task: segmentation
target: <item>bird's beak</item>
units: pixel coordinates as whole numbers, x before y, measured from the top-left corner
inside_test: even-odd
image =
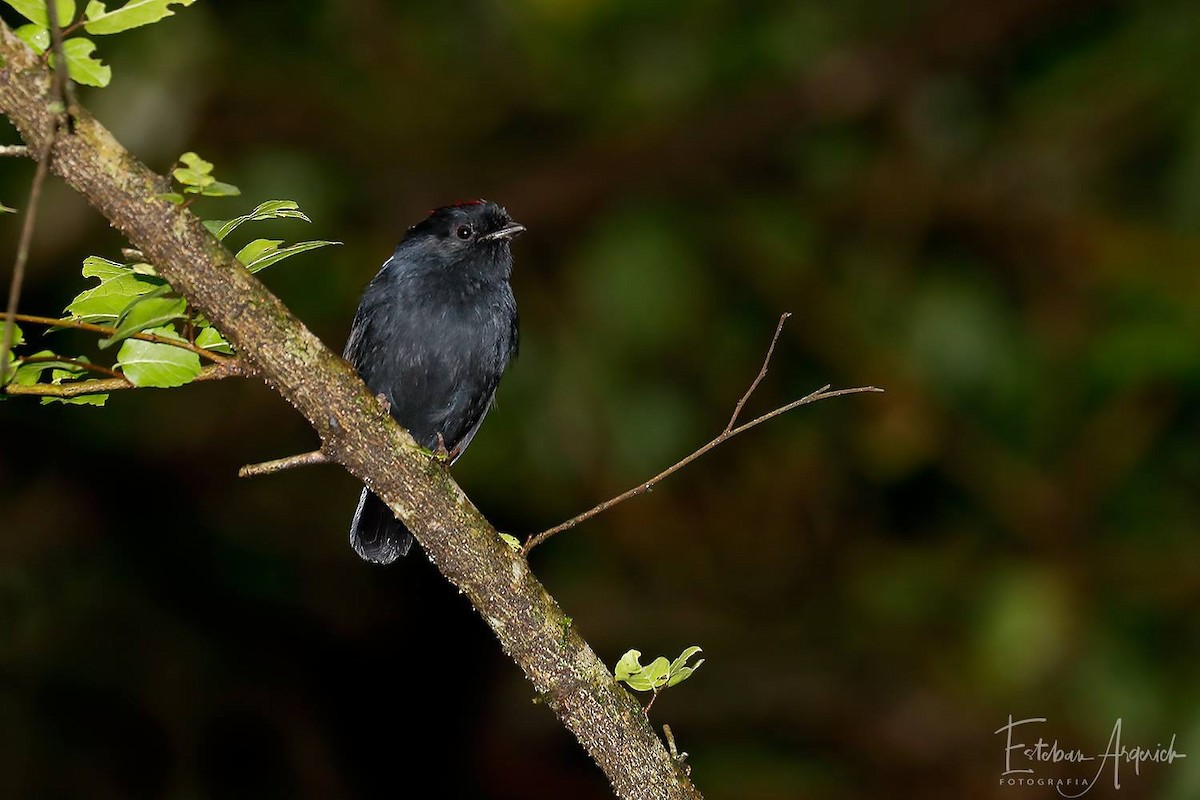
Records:
[[[525,226],[518,223],[510,223],[497,230],[479,237],[479,241],[493,241],[503,239],[510,239],[526,230]]]

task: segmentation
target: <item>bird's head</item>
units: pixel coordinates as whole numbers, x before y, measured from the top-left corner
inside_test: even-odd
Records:
[[[397,250],[396,257],[439,271],[450,270],[469,279],[482,280],[506,280],[511,271],[512,261],[509,244],[512,238],[525,230],[524,226],[514,222],[503,207],[484,199],[458,203],[433,210],[426,219],[408,229]]]

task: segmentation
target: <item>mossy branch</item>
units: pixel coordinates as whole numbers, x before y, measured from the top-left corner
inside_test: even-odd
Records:
[[[680,764],[664,749],[635,700],[621,688],[520,557],[507,547],[440,464],[422,455],[409,435],[386,414],[350,366],[318,340],[187,211],[157,197],[163,181],[130,154],[84,108],[72,109],[74,128],[48,140],[55,128],[51,75],[29,49],[0,22],[0,107],[33,151],[51,147],[50,168],[89,201],[144,254],[169,283],[216,324],[256,373],[309,421],[322,440],[322,450],[367,485],[393,509],[415,535],[431,560],[467,597],[554,712],[606,774],[619,798],[700,798]]]

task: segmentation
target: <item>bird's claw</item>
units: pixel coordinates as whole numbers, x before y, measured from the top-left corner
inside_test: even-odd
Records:
[[[391,411],[391,404],[386,394],[382,393],[377,393],[375,397],[380,409],[384,416],[390,415]]]
[[[437,432],[437,446],[434,452],[434,457],[443,462],[448,462],[451,460],[452,456],[451,452],[447,450],[443,436],[441,432]]]

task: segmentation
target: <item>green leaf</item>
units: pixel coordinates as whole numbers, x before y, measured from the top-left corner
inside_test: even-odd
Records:
[[[136,339],[126,339],[118,354],[118,361],[123,373],[136,387],[173,387],[183,385],[193,380],[200,371],[199,356],[194,352],[175,346]],[[149,332],[160,336],[182,340],[171,327],[157,328]]]
[[[44,397],[40,400],[42,405],[46,405],[54,403],[61,403],[71,405],[79,405],[104,406],[109,396],[108,394],[86,394],[73,397]]]
[[[241,194],[240,188],[231,184],[219,181],[215,181],[200,189],[199,193],[205,196],[221,197],[224,196],[237,196]]]
[[[44,28],[49,28],[49,20],[46,10],[45,0],[3,0],[8,4],[34,23]],[[60,28],[65,27],[70,24],[74,17],[76,8],[74,0],[57,0],[56,6],[58,21]]]
[[[175,168],[172,173],[173,177],[180,183],[192,187],[203,187],[215,182],[215,178],[211,175],[214,165],[203,159],[194,152],[190,151],[180,155],[179,162],[182,166]]]
[[[99,285],[80,293],[65,309],[72,318],[89,322],[114,322],[136,298],[150,292],[163,285],[161,279],[140,275],[134,272],[127,266],[92,255],[84,260],[82,272],[84,277],[96,277],[100,279]]]
[[[56,375],[60,373],[72,377],[84,372],[84,368],[68,361],[56,360],[27,363],[28,359],[39,358],[63,358],[52,351],[44,350],[22,358],[13,378],[13,383],[26,386],[36,384],[45,370],[54,370]],[[84,357],[75,360],[87,361]]]
[[[107,86],[111,79],[111,68],[92,56],[96,48],[95,42],[83,37],[73,37],[63,41],[63,54],[67,62],[69,75],[72,80],[82,84],[98,87]],[[49,62],[53,66],[55,60],[53,54]]]
[[[18,27],[13,33],[32,48],[36,53],[41,54],[49,48],[51,38],[50,31],[44,26],[34,23]]]
[[[179,205],[185,202],[185,198],[182,194],[175,192],[171,192],[167,193],[155,194],[155,198],[166,200],[176,205]]]
[[[281,240],[258,239],[251,242],[241,249],[237,255],[238,260],[242,262],[251,273],[257,272],[294,255],[329,245],[340,245],[340,242],[326,241],[314,241],[302,242],[280,248]]]
[[[195,340],[196,345],[205,349],[220,353],[232,355],[234,351],[232,347],[216,329],[212,327],[204,327],[200,331]]]
[[[17,209],[7,206],[0,202],[0,213],[17,213]]]
[[[307,222],[312,222],[299,208],[297,202],[290,200],[269,200],[258,205],[254,210],[247,214],[227,221],[215,220],[205,221],[204,225],[221,241],[225,238],[243,223],[278,218],[294,218],[301,219]]]
[[[516,537],[509,534],[499,533],[499,537],[515,552],[519,552],[522,546],[520,541]]]
[[[134,301],[123,313],[116,331],[111,337],[101,340],[98,344],[103,349],[127,339],[134,334],[153,328],[161,327],[185,315],[187,303],[183,298],[154,296],[148,295]]]
[[[665,683],[669,676],[670,670],[670,662],[664,657],[659,657],[644,668],[643,674],[655,687],[660,686]]]
[[[671,664],[671,672],[674,672],[684,667],[691,658],[698,653],[703,652],[699,646],[690,646],[683,651]]]
[[[12,333],[11,346],[14,347],[25,344],[25,339],[23,331],[19,325],[15,323],[11,323]],[[0,322],[0,328],[6,323]]]
[[[154,23],[175,13],[168,6],[175,4],[182,6],[191,5],[194,0],[131,0],[121,7],[109,11],[101,0],[91,0],[86,7],[85,16],[86,23],[84,27],[90,33],[98,35],[107,35]]]
[[[690,667],[682,667],[677,671],[673,671],[666,685],[668,687],[674,686],[690,678],[694,671],[700,667],[704,663],[705,659],[701,659]]]
[[[624,654],[618,662],[614,671],[615,676],[618,681],[623,681],[633,675],[640,673],[642,669],[640,662],[641,651],[631,649]]]

